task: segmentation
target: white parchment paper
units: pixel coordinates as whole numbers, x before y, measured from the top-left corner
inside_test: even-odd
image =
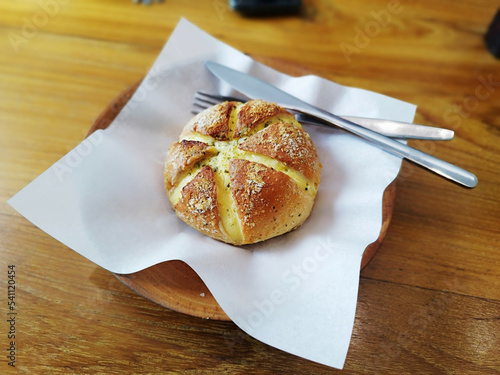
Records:
[[[361,257],[365,248],[377,238],[381,229],[383,191],[398,173],[402,161],[342,131],[317,127],[306,127],[316,145],[323,165],[322,180],[313,212],[304,225],[296,231],[262,243],[240,248],[218,242],[200,234],[178,219],[169,204],[163,186],[163,164],[169,144],[177,140],[183,127],[191,117],[191,103],[195,90],[236,94],[209,73],[204,65],[207,60],[216,61],[264,79],[301,98],[339,115],[353,115],[412,122],[417,107],[376,93],[342,86],[314,76],[292,78],[260,64],[238,51],[216,40],[185,20],[181,20],[138,90],[108,129],[94,133],[11,199],[8,203],[38,227],[101,267],[116,273],[132,273],[164,261],[180,259],[188,263],[201,277],[229,317],[246,332],[261,341],[290,353],[330,366],[342,368],[350,341],[356,305]]]

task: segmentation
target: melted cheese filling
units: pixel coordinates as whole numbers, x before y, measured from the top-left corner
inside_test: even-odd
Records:
[[[192,181],[197,174],[201,171],[201,167],[195,167],[183,173],[179,178],[179,182],[177,186],[168,192],[169,199],[174,207],[178,203],[181,198],[182,190],[188,183]]]
[[[199,141],[205,143],[209,145],[213,145],[214,141],[215,141],[214,138],[208,135],[207,135],[193,132],[182,138],[190,141]]]
[[[281,115],[277,115],[270,117],[256,126],[251,132],[251,134],[254,134],[274,123],[281,122],[285,123],[290,124],[300,129],[302,129],[302,128],[301,124],[297,121],[293,115],[285,114],[279,114]]]
[[[313,196],[316,194],[316,186],[301,173],[273,158],[247,151],[240,150],[238,146],[252,135],[264,129],[272,123],[283,122],[302,128],[301,124],[295,120],[294,116],[283,114],[271,117],[260,123],[252,130],[250,135],[237,139],[233,139],[234,130],[236,126],[238,113],[242,104],[240,104],[231,112],[229,123],[229,141],[217,141],[209,136],[193,132],[188,135],[183,139],[200,141],[216,148],[217,154],[194,164],[191,169],[184,173],[179,180],[179,184],[169,193],[169,198],[174,208],[182,196],[182,190],[201,170],[204,166],[208,165],[214,170],[219,210],[221,218],[222,228],[234,242],[241,243],[243,239],[241,229],[241,225],[230,187],[229,163],[231,159],[242,159],[262,164],[268,167],[281,172],[293,179],[302,190]]]
[[[237,213],[236,206],[230,188],[230,178],[228,170],[217,169],[215,173],[215,178],[217,189],[217,199],[219,207],[219,211],[221,219],[222,227],[229,237],[236,243],[241,243],[243,240],[240,221]]]
[[[235,107],[231,113],[230,116],[229,125],[228,123],[229,129],[229,139],[233,139],[234,130],[235,130],[237,124],[238,116],[239,111],[240,113],[241,107],[245,104],[241,103],[240,103],[235,106]]]

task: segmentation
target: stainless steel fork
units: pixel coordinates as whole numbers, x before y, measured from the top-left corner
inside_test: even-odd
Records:
[[[408,123],[386,120],[347,116],[343,116],[343,118],[364,127],[389,137],[405,139],[447,140],[453,139],[454,133],[452,130]],[[198,113],[202,110],[219,103],[226,101],[232,101],[245,102],[248,100],[240,98],[213,94],[197,91],[193,100],[193,113]],[[297,121],[303,124],[315,125],[331,127],[336,127],[335,125],[289,109],[296,117]]]

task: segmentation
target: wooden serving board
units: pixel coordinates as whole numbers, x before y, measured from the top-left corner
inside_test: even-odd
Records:
[[[132,274],[114,274],[117,278],[130,288],[140,295],[166,308],[179,312],[202,318],[226,321],[230,320],[198,275],[184,262],[176,260],[161,263]],[[361,269],[365,267],[376,253],[386,234],[392,215],[395,192],[395,181],[386,188],[383,198],[383,224],[378,239],[367,247],[362,258]],[[97,119],[89,131],[87,136],[99,129],[104,129],[108,127],[128,101],[141,82],[128,88],[109,104]]]

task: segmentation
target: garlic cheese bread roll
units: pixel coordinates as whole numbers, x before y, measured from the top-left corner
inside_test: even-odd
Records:
[[[195,116],[183,130],[179,141],[172,144],[169,149],[164,171],[164,183],[169,200],[179,218],[197,230],[215,239],[236,245],[251,244],[283,234],[300,226],[310,214],[320,181],[321,167],[316,149],[309,136],[291,113],[273,103],[253,99],[245,104],[237,102],[225,102],[209,108]]]

